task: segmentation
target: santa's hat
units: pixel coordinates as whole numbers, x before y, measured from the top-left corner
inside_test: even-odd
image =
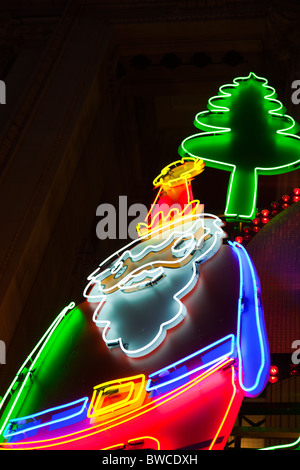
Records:
[[[205,206],[198,200],[193,197],[191,182],[198,175],[204,171],[205,163],[198,157],[185,156],[180,160],[176,161],[165,167],[157,177],[153,180],[154,189],[157,189],[157,193],[153,203],[148,213],[144,223],[138,224],[137,229],[139,236],[151,235],[152,231],[162,230],[172,222],[179,222],[184,217],[202,213]]]

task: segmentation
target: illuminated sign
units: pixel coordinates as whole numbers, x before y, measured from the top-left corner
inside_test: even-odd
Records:
[[[260,298],[260,285],[253,265],[244,247],[235,242],[229,244],[227,248],[237,263],[239,283],[236,312],[232,312],[237,322],[232,333],[152,372],[138,374],[97,383],[87,396],[26,415],[19,412],[28,402],[31,390],[35,397],[34,380],[45,375],[47,364],[53,364],[53,355],[59,338],[65,335],[68,344],[70,333],[73,337],[76,330],[74,321],[79,312],[72,303],[61,312],[19,370],[16,378],[2,400],[0,408],[5,408],[4,419],[1,423],[1,433],[6,441],[2,443],[3,448],[24,449],[131,449],[135,443],[139,449],[151,444],[153,448],[175,449],[197,442],[197,448],[210,449],[220,449],[224,447],[239,409],[243,396],[256,396],[264,388],[270,369],[268,347]],[[170,230],[169,225],[164,225],[167,235],[163,240],[154,237],[162,232],[159,228],[126,247],[101,265],[99,271],[92,274],[85,294],[93,304],[104,292],[107,297],[115,293],[126,295],[144,293],[145,282],[149,291],[155,291],[156,285],[147,281],[148,277],[145,260],[149,261],[150,272],[163,267],[165,278],[176,271],[182,278],[182,270],[189,266],[189,272],[195,274],[189,280],[184,276],[190,293],[190,282],[194,285],[197,269],[218,254],[223,233],[220,227],[220,220],[213,216],[202,213],[191,216]],[[170,304],[170,297],[169,302],[161,305],[152,303],[152,308],[161,311]],[[163,286],[172,293],[176,286],[172,277],[172,282]],[[128,355],[138,352],[120,345],[120,349]],[[186,426],[190,429],[198,429],[196,433],[180,433]],[[145,311],[143,294],[140,300],[136,300]],[[96,378],[101,369],[93,371]],[[158,345],[151,353],[154,358]],[[177,307],[183,302],[173,302]],[[112,311],[118,311],[115,304]],[[122,269],[127,261],[126,270]]]
[[[204,170],[205,162],[197,157],[186,156],[165,167],[154,181],[154,187],[158,192],[144,222],[137,227],[139,237],[101,262],[89,276],[83,293],[85,301],[77,307],[73,302],[61,311],[22,365],[0,403],[0,424],[1,448],[8,449],[90,449],[104,450],[142,448],[169,449],[224,449],[244,397],[252,397],[261,393],[269,379],[270,357],[261,299],[260,283],[254,266],[245,248],[237,242],[224,242],[223,221],[216,216],[205,212],[204,207],[192,194],[191,181]]]
[[[194,125],[202,131],[184,139],[179,149],[180,155],[199,156],[208,166],[230,172],[225,213],[226,218],[249,219],[254,217],[256,206],[258,179],[258,175],[275,175],[295,170],[300,167],[300,138],[297,134],[299,128],[292,117],[286,114],[282,104],[276,97],[275,89],[268,85],[267,80],[251,73],[246,77],[239,77],[233,80],[233,84],[227,84],[220,87],[218,95],[211,98],[208,103],[208,109],[199,113],[195,118]]]

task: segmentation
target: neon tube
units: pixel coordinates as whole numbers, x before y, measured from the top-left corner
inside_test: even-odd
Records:
[[[139,375],[130,377],[124,379],[114,380],[104,383],[102,383],[94,387],[93,395],[91,401],[90,405],[88,410],[87,417],[91,418],[111,412],[113,412],[120,408],[137,403],[139,400],[145,387],[145,377],[144,373]],[[111,405],[104,407],[99,407],[99,402],[103,397],[107,390],[118,387],[125,387],[124,386],[131,387],[127,394],[126,398]],[[135,388],[135,384],[137,387],[137,391],[134,395]],[[99,391],[98,397],[96,396]]]
[[[215,436],[212,441],[210,447],[209,445],[209,449],[210,451],[213,447],[221,431],[232,406],[237,390],[235,384],[234,377],[235,371],[234,373],[234,368],[232,368],[231,372],[233,391],[231,398],[223,418]]]
[[[74,413],[67,416],[43,423],[39,423],[39,424],[24,428],[18,431],[11,432],[7,427],[3,435],[6,438],[13,437],[17,435],[26,433],[30,431],[44,427],[62,422],[66,422],[79,415],[83,412],[88,400],[88,396],[75,401],[62,405],[47,409],[39,413],[37,413],[26,416],[18,417],[20,418],[11,419],[8,426],[16,424],[20,421],[25,420],[30,420],[30,419],[34,420],[39,417],[45,414],[58,411],[78,404],[82,403],[80,410]]]
[[[197,175],[203,172],[205,167],[203,160],[197,157],[184,156],[181,160],[178,160],[164,167],[160,174],[154,179],[153,184],[154,187],[166,187],[164,186],[170,187],[174,186],[179,185],[188,180],[193,178]],[[187,167],[190,163],[190,166],[183,171],[180,171],[181,167],[184,167],[185,163]],[[179,169],[179,175],[175,176],[171,175]],[[170,175],[169,179],[165,178]]]
[[[235,339],[234,335],[229,335],[192,354],[153,373],[149,375],[149,379],[146,386],[146,390],[149,392],[167,386],[204,369],[211,366],[217,362],[224,360],[227,357],[232,357],[234,351],[234,347]],[[162,383],[157,384],[151,380],[155,378],[171,369],[184,364],[189,361],[189,360],[198,356],[201,358],[201,355],[217,346],[227,342],[230,339],[230,347],[228,351],[220,356],[217,357],[210,361],[179,375],[172,379]]]
[[[265,380],[267,365],[267,350],[268,352],[267,339],[263,335],[262,330],[263,326],[259,308],[257,294],[260,290],[251,260],[245,248],[236,242],[228,242],[233,248],[238,255],[240,271],[240,287],[238,309],[237,340],[237,346],[239,362],[240,366],[238,371],[239,375],[239,382],[242,389],[249,394],[260,393],[261,389],[261,380]],[[254,317],[256,327],[255,330],[257,332],[259,343],[259,349],[260,365],[256,373],[256,377],[252,386],[245,386],[244,381],[244,377],[245,371],[243,354],[241,349],[242,337],[241,331],[243,319],[243,301],[245,294],[245,282],[244,275],[245,265],[242,261],[242,257],[246,259],[248,268],[249,268],[251,276],[252,288],[250,287],[253,294],[254,306],[255,306]],[[248,313],[252,316],[252,312]]]
[[[19,391],[9,412],[0,430],[0,436],[2,435],[8,421],[16,405],[18,400],[33,369],[41,353],[59,324],[62,320],[67,312],[75,307],[75,303],[71,302],[68,306],[64,308],[53,322],[46,332],[42,337],[18,371],[16,376],[3,398],[0,404],[0,411],[5,401],[11,392],[13,387],[22,371],[25,367],[30,360],[31,364],[25,378]],[[32,360],[32,357],[41,345],[41,348],[37,354],[34,360]]]
[[[294,447],[298,445],[300,445],[300,437],[295,441],[293,442],[288,444],[272,446],[264,448],[257,449],[260,450],[283,450]],[[295,450],[297,450],[296,448]]]

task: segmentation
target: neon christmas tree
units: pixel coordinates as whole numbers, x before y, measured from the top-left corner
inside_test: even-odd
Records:
[[[207,166],[231,172],[228,187],[226,206],[224,213],[227,218],[240,220],[252,218],[255,214],[258,182],[258,175],[276,175],[295,170],[300,167],[300,138],[297,134],[299,127],[291,116],[285,114],[285,109],[277,97],[275,89],[269,86],[267,80],[258,76],[251,72],[247,77],[239,77],[233,80],[233,84],[227,84],[220,87],[218,95],[212,97],[208,102],[207,110],[201,112],[195,116],[194,125],[202,131],[188,137],[180,144],[179,155],[199,156],[205,162]]]

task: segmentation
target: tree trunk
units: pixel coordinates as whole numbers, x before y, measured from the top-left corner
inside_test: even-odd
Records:
[[[240,168],[236,167],[232,172],[229,184],[225,213],[226,217],[242,218],[240,219],[255,217],[257,185],[257,176],[255,170]]]

